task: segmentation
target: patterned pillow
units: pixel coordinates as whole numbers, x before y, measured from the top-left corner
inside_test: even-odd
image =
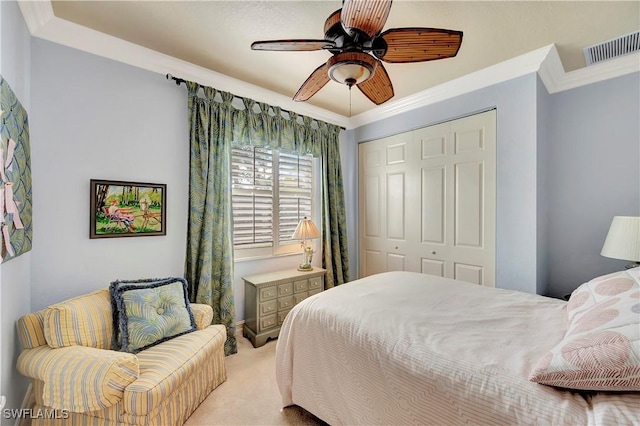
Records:
[[[111,309],[109,293],[105,288],[91,293],[80,296],[49,306],[44,312],[43,322],[45,339],[50,347],[57,348],[72,346],[81,346],[105,349],[111,349],[111,337],[113,328],[112,319],[108,316]]]
[[[585,390],[640,391],[640,267],[599,277],[583,284],[572,293],[567,306],[568,320],[568,328],[563,340],[540,360],[530,374],[529,380],[543,384],[567,388]]]
[[[173,338],[197,330],[187,295],[187,284],[185,280],[180,278],[165,278],[159,279],[124,281],[115,281],[110,284],[110,289],[114,314],[114,322],[117,326],[113,347],[126,352],[135,353]]]

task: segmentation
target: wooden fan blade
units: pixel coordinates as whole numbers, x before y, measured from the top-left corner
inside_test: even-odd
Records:
[[[394,92],[392,84],[388,74],[382,63],[379,62],[375,70],[373,77],[357,85],[364,95],[377,105],[379,105],[389,100],[394,96]]]
[[[310,51],[326,49],[334,47],[336,45],[332,41],[326,40],[296,39],[289,40],[278,40],[258,41],[251,43],[251,49],[254,50],[279,51]]]
[[[434,60],[452,57],[456,56],[461,45],[463,33],[460,31],[442,29],[424,28],[397,28],[386,31],[379,36],[383,39],[387,46],[386,52],[377,58],[390,63],[397,63],[418,62]]]
[[[385,24],[389,14],[392,2],[391,0],[344,0],[341,15],[341,21],[344,28],[348,32],[353,29],[357,29],[365,33],[370,37],[374,37],[380,33]]]
[[[305,101],[312,97],[316,93],[323,87],[326,85],[329,80],[327,64],[325,63],[319,67],[310,75],[297,92],[293,98],[294,101]]]

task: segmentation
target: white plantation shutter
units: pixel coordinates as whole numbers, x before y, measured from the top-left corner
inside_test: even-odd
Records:
[[[291,237],[297,226],[299,221],[305,216],[311,219],[312,207],[312,181],[313,176],[311,156],[301,156],[280,152],[278,162],[278,192],[279,242],[291,242]]]
[[[297,248],[297,242],[290,239],[300,219],[306,217],[312,218],[313,174],[313,156],[299,156],[295,154],[280,152],[266,148],[238,147],[232,149],[232,202],[234,222],[234,245],[236,249],[252,249],[260,247],[273,247],[269,254],[276,254],[281,244]]]
[[[272,150],[257,148],[232,148],[232,205],[234,221],[234,245],[238,246],[258,244],[263,245],[272,245],[273,237],[273,167]]]

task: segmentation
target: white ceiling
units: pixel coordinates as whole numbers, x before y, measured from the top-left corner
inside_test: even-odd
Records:
[[[251,51],[250,45],[252,41],[275,39],[322,38],[324,21],[330,13],[341,7],[341,2],[336,0],[312,1],[56,1],[51,2],[55,17],[93,29],[283,95],[291,98],[312,71],[327,60],[331,54],[325,51],[303,52],[277,52]],[[566,72],[585,67],[582,48],[640,30],[640,1],[582,1],[417,1],[395,0],[384,29],[415,26],[460,30],[464,32],[462,45],[457,57],[437,61],[407,64],[385,64],[395,90],[395,101],[554,43]],[[377,107],[355,88],[350,95],[347,87],[331,81],[307,103],[348,118]]]

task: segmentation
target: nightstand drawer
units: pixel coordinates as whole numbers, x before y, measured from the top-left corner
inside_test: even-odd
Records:
[[[286,316],[290,311],[291,310],[287,310],[278,313],[278,326],[281,326]]]
[[[278,287],[278,296],[287,296],[293,294],[293,283],[289,282],[289,283],[280,284]]]
[[[309,279],[309,290],[320,289],[322,288],[323,282],[322,283],[323,277],[315,277]]]
[[[306,280],[295,281],[294,283],[294,287],[295,293],[304,292],[302,291],[307,291],[309,286],[308,280],[304,279]]]
[[[290,309],[293,307],[294,301],[293,296],[287,296],[289,297],[279,298],[278,301],[278,311],[281,311]]]
[[[309,296],[311,296],[319,293],[323,291],[320,289],[318,289],[316,290],[309,291]]]
[[[277,316],[274,312],[274,314],[266,316],[261,318],[260,323],[260,331],[273,327],[277,325]]]
[[[265,287],[260,289],[259,292],[259,300],[262,301],[266,301],[271,299],[275,299],[277,296],[277,288],[276,286],[273,286],[269,287]]]
[[[308,293],[306,292],[302,293],[296,294],[294,296],[294,305],[299,303],[308,297]]]
[[[267,302],[260,303],[260,314],[263,315],[267,315],[276,312],[277,308],[278,300],[275,299]]]

